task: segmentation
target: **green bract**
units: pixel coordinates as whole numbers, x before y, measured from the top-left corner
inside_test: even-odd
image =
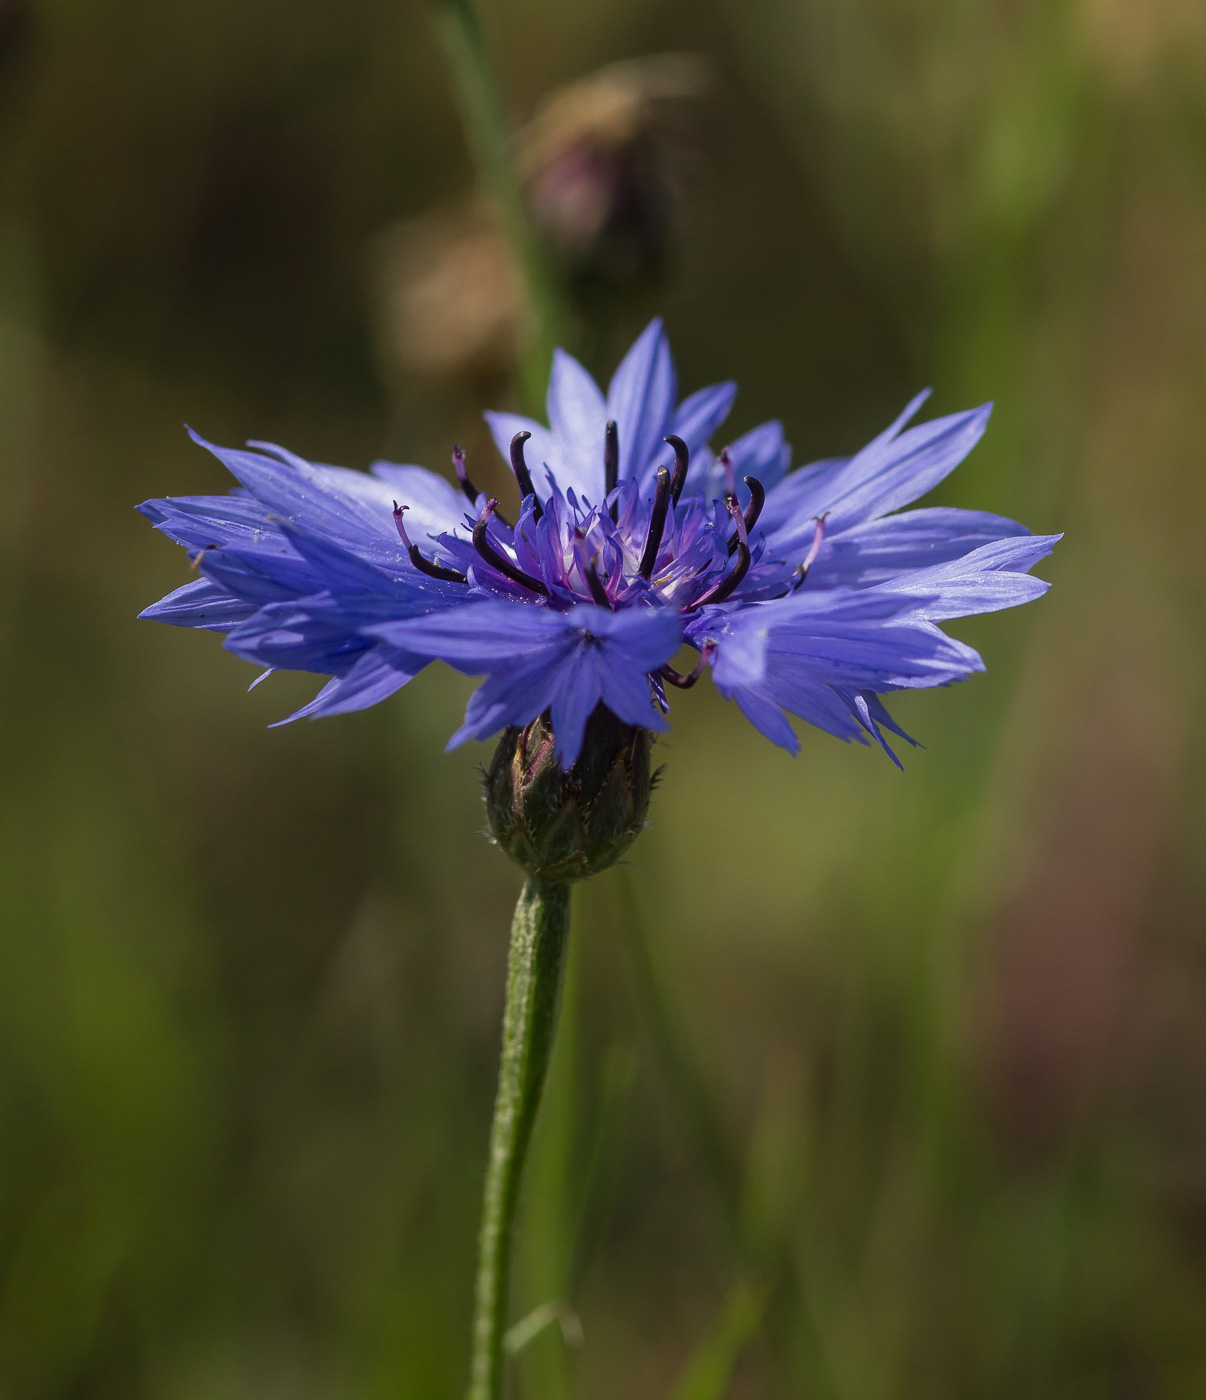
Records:
[[[500,740],[485,779],[485,796],[491,833],[503,850],[529,873],[547,883],[563,883],[589,877],[614,864],[644,827],[654,779],[650,764],[651,735],[648,730],[624,724],[600,704],[589,720],[580,757],[566,773],[557,762],[555,740],[547,712],[523,728],[508,728]]]

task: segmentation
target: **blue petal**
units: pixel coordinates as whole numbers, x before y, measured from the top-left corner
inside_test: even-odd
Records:
[[[646,671],[616,648],[562,644],[550,648],[524,666],[492,675],[471,699],[463,726],[449,740],[450,749],[470,738],[485,739],[505,726],[523,726],[550,708],[559,761],[563,768],[569,768],[580,754],[585,725],[601,699],[624,721],[653,729],[667,729],[667,721],[653,707]]]
[[[256,604],[293,599],[322,591],[325,585],[321,573],[308,561],[291,550],[287,553],[274,549],[248,549],[225,548],[205,550],[196,561],[200,572],[231,593]]]
[[[820,683],[875,690],[943,684],[963,678],[982,665],[976,653],[923,620],[904,620],[921,602],[879,590],[802,593],[784,599],[698,619],[688,629],[693,645],[714,643],[713,672],[719,670],[722,683],[749,685],[760,679],[791,687]],[[750,633],[766,634],[762,678],[748,659]]]
[[[469,739],[485,739],[507,726],[521,727],[549,708],[557,688],[560,673],[559,662],[564,660],[566,649],[559,657],[542,652],[524,665],[489,676],[469,700],[463,724],[450,737],[446,748],[450,750]]]
[[[924,688],[960,680],[983,667],[977,654],[963,643],[947,637],[939,629],[927,624],[881,624],[851,622],[839,627],[808,626],[802,623],[775,628],[767,653],[766,676],[788,684],[813,681],[879,691],[898,688]]]
[[[269,517],[262,502],[240,492],[220,497],[173,498],[145,503],[140,509],[168,537],[198,553],[197,567],[234,595],[257,603],[280,600],[321,591],[325,584],[319,573],[293,546],[279,522]]]
[[[618,428],[620,455],[620,475],[644,481],[653,474],[654,461],[673,416],[677,391],[677,380],[669,345],[659,319],[654,319],[630,349],[618,368],[610,384],[607,397],[608,417],[615,420]]]
[[[345,675],[335,677],[325,685],[314,699],[285,719],[269,727],[278,727],[302,718],[314,719],[362,710],[387,698],[407,683],[427,664],[423,659],[410,657],[383,644],[361,655]]]
[[[864,587],[884,582],[907,572],[958,559],[984,544],[1011,537],[1029,537],[1029,531],[1020,524],[1000,515],[945,507],[932,507],[894,514],[833,535],[828,533],[809,574],[809,587],[830,588],[844,585]],[[772,543],[776,551],[791,557],[808,551],[816,525],[810,521],[801,533],[776,535]]]
[[[841,466],[828,462],[788,477],[779,488],[783,498],[768,502],[765,530],[775,533],[776,548],[791,530],[801,539],[809,535],[809,522],[825,513],[830,532],[847,529],[905,506],[932,489],[964,459],[983,435],[992,405],[934,420],[896,435],[890,429]]]
[[[791,713],[820,729],[848,742],[869,743],[869,736],[877,741],[896,765],[901,766],[879,729],[880,722],[913,743],[895,724],[873,693],[856,691],[807,680],[789,685],[769,679],[762,685],[739,687],[721,691],[737,703],[745,715],[766,736],[795,755],[800,745],[784,713]]]
[[[896,766],[903,771],[903,765],[883,735],[884,728],[903,739],[912,747],[920,747],[917,741],[907,734],[892,718],[876,694],[872,692],[861,692],[856,695],[846,697],[860,722],[880,745]]]
[[[535,604],[490,601],[467,604],[434,614],[379,624],[365,630],[411,652],[444,660],[471,675],[520,664],[525,657],[555,644],[565,636],[564,615]]]
[[[559,349],[554,354],[547,394],[547,408],[550,426],[560,445],[560,461],[553,469],[563,490],[572,489],[594,501],[600,501],[604,492],[604,471],[603,456],[607,405],[593,378],[572,356]]]
[[[195,549],[237,542],[264,547],[277,546],[291,553],[280,535],[279,527],[269,522],[265,507],[252,496],[237,490],[221,496],[184,497],[168,498],[144,502],[137,509],[169,538],[187,548]]]
[[[471,675],[516,668],[537,652],[566,645],[576,646],[592,637],[605,644],[605,650],[621,649],[631,661],[645,671],[656,669],[671,656],[681,640],[683,627],[672,609],[639,608],[615,613],[585,604],[560,613],[538,605],[489,601],[469,604],[421,617],[383,623],[364,628],[366,634],[381,637],[416,654],[439,658]]]
[[[894,440],[907,425],[931,396],[932,391],[928,386],[913,397],[894,421],[869,444],[869,448],[880,448]]]
[[[749,624],[731,629],[723,638],[712,661],[712,674],[717,685],[727,689],[760,684],[765,675],[767,647],[770,634],[769,626],[751,610]]]
[[[736,440],[730,447],[730,454],[738,481],[747,474],[756,477],[768,492],[786,475],[790,463],[791,449],[785,438],[782,425],[779,421],[773,420],[762,424]]]
[[[372,639],[359,635],[355,622],[330,596],[319,596],[290,602],[267,604],[229,633],[223,645],[232,653],[262,666],[278,669],[304,670],[329,675],[346,675],[360,655],[373,645]]]
[[[789,683],[777,677],[769,680],[764,689],[765,693],[789,713],[847,742],[867,743],[869,730],[856,711],[854,702],[856,693],[847,688],[820,683],[810,678],[793,678]]]
[[[267,508],[267,513],[279,517],[298,528],[333,539],[367,559],[389,565],[404,557],[394,525],[392,511],[393,494],[387,484],[365,473],[308,463],[304,469],[256,453],[224,448],[207,442],[190,429],[193,439],[216,456],[252,495]]]
[[[221,586],[207,578],[201,578],[181,586],[137,615],[142,619],[154,620],[179,626],[193,627],[222,632],[229,631],[254,613],[258,605],[233,596]]]
[[[565,615],[573,626],[583,628],[606,639],[609,648],[619,648],[625,657],[644,671],[653,671],[667,662],[680,645],[683,634],[682,622],[676,610],[668,608],[650,607],[631,608],[613,613],[592,607],[581,606],[572,609]]]
[[[450,748],[469,738],[485,738],[506,726],[522,726],[551,708],[559,761],[566,768],[578,757],[586,721],[601,700],[626,722],[654,729],[667,728],[665,720],[653,707],[647,675],[668,660],[681,641],[681,623],[669,609],[634,609],[618,613],[584,605],[560,614],[544,609],[485,604],[451,611],[436,618],[380,630],[423,654],[439,655],[462,670],[493,672],[469,703],[464,724],[450,739]],[[510,649],[482,611],[501,607],[503,611],[532,615],[543,622],[523,619],[521,636],[512,636]]]
[[[913,747],[923,747],[913,738],[896,723],[880,700],[878,696],[873,693],[864,693],[863,697],[867,704],[872,717],[877,723],[896,735]]]
[[[878,586],[874,591],[918,599],[910,615],[932,621],[991,612],[1030,602],[1045,593],[1051,585],[1024,572],[1049,553],[1062,535],[1038,536],[1025,535],[984,545],[956,560],[911,572]]]
[[[364,560],[355,551],[325,538],[285,525],[284,532],[296,549],[313,567],[322,580],[324,588],[340,596],[346,605],[355,595],[358,605],[368,606],[375,617],[385,613],[407,616],[421,610],[459,605],[466,595],[464,583],[433,578],[415,568],[405,553],[393,561],[393,568],[388,571]],[[210,556],[205,555],[199,566],[208,571]]]
[[[821,508],[831,512],[833,528],[844,528],[898,509],[926,494],[960,464],[984,434],[992,405],[985,405],[977,409],[948,416],[911,428],[888,442],[877,442],[853,457],[836,484],[835,497]]]
[[[721,691],[735,701],[746,717],[764,736],[793,755],[800,749],[800,742],[781,708],[760,691],[758,687],[738,686],[727,692]]]
[[[312,566],[327,587],[387,593],[404,588],[397,575],[403,571],[402,561],[406,556],[399,541],[392,572],[386,572],[365,560],[356,552],[325,536],[284,524],[283,531],[293,546]]]
[[[827,497],[851,459],[847,458],[831,458],[811,463],[798,468],[768,490],[767,500],[759,521],[759,527],[776,548],[784,552],[789,549],[793,540],[806,538],[811,541],[816,516],[820,511],[812,509],[813,501]]]
[[[682,438],[693,456],[697,455],[710,441],[716,430],[728,416],[737,392],[737,384],[731,380],[696,391],[683,400],[674,414],[670,431]]]
[[[649,681],[650,667],[633,658],[630,654],[624,655],[624,665],[617,664],[614,654],[609,651],[605,654],[597,653],[594,658],[603,702],[616,717],[628,724],[658,730],[668,730],[669,724],[662,713],[653,707]],[[659,666],[670,658],[663,654],[660,660],[653,664]],[[677,649],[677,641],[670,654]]]
[[[307,472],[314,464],[291,450],[273,442],[262,440],[248,440],[245,446],[266,453],[298,471]]]

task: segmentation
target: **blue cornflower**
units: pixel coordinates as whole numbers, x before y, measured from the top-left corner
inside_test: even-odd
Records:
[[[735,385],[715,384],[678,403],[675,369],[661,323],[655,320],[634,344],[604,394],[572,356],[557,352],[548,389],[549,427],[512,414],[487,414],[495,440],[514,470],[523,501],[513,525],[471,484],[459,449],[454,455],[459,487],[420,467],[378,462],[366,473],[307,462],[272,444],[251,443],[249,452],[206,445],[241,483],[229,496],[155,499],[140,510],[188,551],[198,576],[141,615],[225,633],[227,649],[266,668],[313,671],[333,678],[294,718],[355,711],[385,699],[435,658],[485,678],[451,743],[483,738],[550,712],[561,765],[578,758],[587,721],[600,702],[626,725],[666,730],[666,686],[690,687],[705,670],[764,735],[793,752],[799,747],[788,713],[846,739],[885,742],[884,729],[906,739],[879,698],[892,691],[948,684],[984,668],[977,652],[941,632],[938,621],[1032,601],[1049,587],[1026,573],[1057,542],[998,515],[941,507],[901,510],[940,482],[967,455],[985,430],[988,406],[909,427],[926,394],[858,454],[793,470],[780,423],[763,424],[714,457],[708,444],[732,406]],[[685,676],[669,664],[684,642],[699,655]]]

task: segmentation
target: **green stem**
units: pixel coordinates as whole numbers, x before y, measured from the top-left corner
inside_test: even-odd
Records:
[[[497,86],[489,60],[483,30],[472,0],[434,0],[435,26],[452,72],[459,108],[474,159],[517,263],[523,283],[524,324],[522,328],[520,378],[526,409],[538,413],[542,406],[554,347],[563,337],[561,298],[539,239],[528,216],[519,176],[513,159]]]
[[[501,1400],[503,1372],[503,1340],[506,1332],[509,1278],[515,1214],[523,1168],[551,1052],[570,918],[570,886],[546,884],[529,876],[516,907],[512,928],[500,1069],[483,1203],[470,1382],[467,1400]]]

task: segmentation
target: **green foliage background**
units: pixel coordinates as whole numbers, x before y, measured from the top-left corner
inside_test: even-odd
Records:
[[[502,0],[486,8],[506,99],[518,120],[548,91],[612,59],[678,48],[710,54],[714,75],[670,285],[598,348],[601,374],[651,310],[665,311],[686,390],[731,374],[743,385],[732,431],[781,415],[801,461],[857,448],[926,382],[939,412],[997,399],[990,435],[938,497],[1069,533],[1049,565],[1050,598],[958,629],[987,655],[988,676],[896,707],[924,744],[900,775],[879,755],[809,732],[795,761],[768,746],[706,686],[678,699],[653,820],[630,865],[581,891],[565,1023],[530,1180],[518,1310],[567,1296],[583,1320],[581,1349],[545,1331],[516,1368],[524,1397],[1190,1398],[1206,1394],[1206,813],[1202,750],[1206,392],[1206,17],[1190,0]],[[290,675],[243,694],[249,673],[211,638],[134,622],[138,609],[185,579],[183,558],[132,512],[146,496],[223,490],[222,470],[184,437],[184,420],[217,441],[273,438],[312,458],[360,466],[381,455],[440,466],[458,437],[487,458],[474,389],[385,383],[375,365],[366,290],[366,251],[385,225],[466,189],[472,175],[425,9],[417,0],[12,0],[0,9],[0,1389],[5,1400],[247,1400],[457,1396],[464,1381],[473,1254],[516,872],[482,839],[475,752],[441,753],[470,683],[437,669],[363,716],[266,731],[313,689]],[[742,1205],[718,1208],[695,1117],[646,1013],[630,950],[633,919],[643,923]]]

